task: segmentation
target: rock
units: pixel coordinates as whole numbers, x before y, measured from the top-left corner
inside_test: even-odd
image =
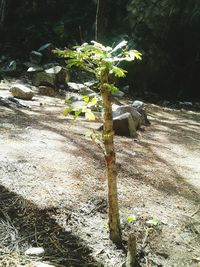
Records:
[[[78,95],[73,95],[67,98],[67,103],[70,103],[78,101],[82,101],[83,100],[82,96]]]
[[[116,135],[124,136],[128,137],[132,137],[133,138],[137,136],[136,129],[137,128],[132,116],[129,112],[125,113],[124,113],[114,118],[113,119],[113,128]],[[97,129],[99,130],[103,130],[103,125],[102,125]]]
[[[122,114],[118,116],[113,119],[113,127],[115,134],[122,136],[132,137],[133,138],[137,136],[136,131],[137,126],[134,120],[133,119],[132,115],[128,112],[123,114]]]
[[[81,95],[90,95],[95,93],[93,90],[87,87],[84,87],[80,89],[79,92]]]
[[[28,68],[27,72],[30,73],[40,72],[43,71],[43,68],[38,66],[32,67],[34,66],[32,66]]]
[[[16,84],[12,86],[9,91],[11,92],[14,97],[21,99],[27,100],[31,100],[34,94],[32,90],[28,87],[22,84]]]
[[[29,106],[25,105],[13,97],[8,97],[6,98],[0,97],[0,105],[3,106],[10,108],[29,108]]]
[[[86,85],[72,82],[68,82],[67,84],[70,90],[78,92],[82,89],[88,87]]]
[[[32,80],[33,85],[35,86],[44,85],[51,86],[55,86],[55,75],[50,75],[45,72],[37,72],[35,73],[34,74]]]
[[[68,71],[64,68],[60,66],[56,66],[41,72],[39,72],[34,74],[32,82],[33,82],[33,85],[37,86],[42,85],[46,85],[55,86],[59,84],[66,84],[69,80],[69,76]]]
[[[138,112],[140,113],[141,117],[141,125],[145,125],[146,126],[150,125],[150,123],[147,117],[146,110],[145,111],[145,106],[144,102],[137,100],[133,102],[132,107],[134,107],[137,111]]]
[[[43,45],[38,49],[38,52],[42,53],[46,58],[51,58],[53,55],[52,51],[54,48],[54,47],[52,43],[47,43]]]
[[[56,266],[45,263],[39,262],[35,262],[37,263],[34,263],[33,267],[54,267]]]
[[[49,86],[39,86],[39,91],[38,89],[39,94],[52,97],[56,96],[57,93],[59,93],[55,90],[56,89]]]
[[[92,81],[85,82],[84,85],[88,87],[91,87],[99,83],[98,82],[97,80],[90,80]]]
[[[56,66],[49,69],[46,69],[45,72],[50,75],[55,75],[55,79],[57,84],[66,84],[69,80],[69,74],[66,68],[60,66]]]
[[[145,105],[144,106],[144,102],[137,100],[133,102],[132,107],[133,107],[139,112],[144,109]]]
[[[129,85],[127,85],[123,87],[122,86],[121,91],[124,92],[126,94],[130,93],[129,92],[129,88],[130,89]]]
[[[58,66],[58,63],[54,62],[56,63],[48,63],[43,65],[43,68],[44,70],[52,68]]]
[[[42,60],[42,56],[43,57],[42,53],[36,51],[32,51],[30,54],[30,59],[31,63],[36,64],[40,64]]]
[[[130,113],[133,119],[134,123],[136,127],[137,130],[141,124],[141,114],[134,109],[133,107],[128,105],[123,105],[125,106],[118,106],[113,112],[113,117],[114,119],[119,116],[125,113]]]
[[[115,97],[122,97],[126,94],[125,93],[119,90],[116,92],[111,94]]]
[[[12,73],[17,71],[17,62],[14,60],[11,61],[7,63],[1,68],[1,72],[8,73]]]
[[[32,256],[43,256],[45,251],[44,252],[44,248],[42,247],[34,247],[30,248],[25,251],[25,255]]]

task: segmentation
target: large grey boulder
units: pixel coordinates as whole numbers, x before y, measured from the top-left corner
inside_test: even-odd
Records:
[[[122,114],[118,116],[113,119],[113,127],[115,134],[122,136],[132,137],[133,138],[137,136],[136,131],[137,125],[135,121],[133,119],[132,115],[128,112],[123,114]]]
[[[146,126],[150,125],[150,122],[147,117],[145,106],[144,102],[137,100],[132,103],[132,107],[138,111],[136,112],[139,112],[141,116],[141,125],[145,125]]]
[[[134,107],[127,105],[123,105],[125,106],[119,106],[113,110],[113,117],[114,119],[119,116],[124,114],[125,113],[130,113],[134,122],[136,129],[140,127],[141,123],[141,114],[138,112],[137,111]]]
[[[46,85],[55,86],[59,84],[66,84],[69,80],[69,74],[66,68],[64,68],[60,66],[54,66],[54,67],[47,69],[46,70],[42,72],[38,72],[34,74],[32,82],[33,82],[33,85],[37,86],[42,85]]]
[[[135,121],[133,119],[132,115],[128,112],[126,113],[124,113],[114,118],[113,119],[113,129],[116,135],[124,136],[133,138],[137,136],[136,129],[137,129]],[[99,130],[103,130],[103,125],[102,125],[97,129]]]
[[[32,82],[34,86],[46,85],[49,86],[55,86],[55,75],[50,75],[43,71],[44,72],[35,72],[32,79]]]
[[[132,103],[132,107],[133,107],[139,112],[145,108],[145,106],[144,102],[137,100],[136,100]]]
[[[22,84],[17,84],[13,85],[10,89],[10,91],[14,97],[25,100],[31,100],[34,95],[33,91],[28,87]]]

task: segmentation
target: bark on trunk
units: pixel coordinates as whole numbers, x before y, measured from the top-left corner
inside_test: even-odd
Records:
[[[103,43],[104,39],[105,40],[107,28],[108,22],[108,14],[109,4],[109,0],[97,0],[96,20],[95,25],[95,40],[99,42]]]
[[[117,244],[121,244],[121,231],[119,215],[118,201],[117,190],[117,180],[116,163],[114,145],[113,118],[112,114],[111,93],[105,88],[103,84],[108,82],[108,72],[105,71],[101,78],[101,87],[100,89],[102,97],[104,110],[104,121],[103,134],[103,138],[105,149],[105,158],[107,166],[108,189],[108,206],[109,222],[110,238],[113,242]]]
[[[128,250],[126,263],[126,267],[135,267],[136,265],[136,256],[137,252],[136,247],[136,239],[134,234],[130,234],[129,236],[128,243]]]

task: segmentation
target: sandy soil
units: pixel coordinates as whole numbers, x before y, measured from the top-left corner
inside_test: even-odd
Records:
[[[105,266],[114,267],[121,266],[125,259],[125,252],[114,247],[108,239],[106,207],[107,207],[106,194],[107,188],[104,159],[101,150],[89,140],[85,139],[85,134],[98,127],[99,123],[86,122],[82,117],[73,127],[70,123],[70,118],[65,118],[62,113],[64,107],[63,99],[35,95],[34,101],[22,101],[30,106],[30,109],[15,109],[0,107],[0,181],[1,187],[33,205],[37,210],[48,210],[48,219],[52,217],[63,231],[81,239],[82,244],[89,249],[89,253],[96,263],[89,265],[79,262],[63,266]],[[141,266],[158,266],[173,267],[200,266],[200,193],[200,114],[189,111],[176,111],[149,104],[147,108],[148,114],[151,124],[144,132],[138,132],[138,139],[133,139],[116,136],[115,141],[117,157],[119,199],[122,225],[125,241],[129,232],[135,232],[138,242],[138,258]],[[9,94],[5,86],[0,88],[0,95],[5,96]],[[154,217],[157,224],[149,226],[148,221]],[[135,220],[129,224],[127,217],[134,216]]]

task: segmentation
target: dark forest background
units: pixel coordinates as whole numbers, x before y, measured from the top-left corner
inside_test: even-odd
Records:
[[[167,99],[190,100],[200,101],[200,0],[117,0],[113,1],[109,0],[102,0],[103,6],[103,12],[99,15],[103,16],[104,26],[104,33],[103,40],[104,44],[112,45],[124,38],[128,39],[130,48],[135,48],[143,53],[143,59],[141,63],[131,64],[128,67],[129,73],[126,81],[123,82],[130,85],[130,92],[136,92],[141,95],[151,92]],[[59,47],[70,46],[95,39],[95,26],[97,3],[95,0],[76,0],[72,1],[66,0],[0,0],[0,56],[7,55],[17,58],[25,59],[31,50],[34,50],[46,43],[50,42]]]

